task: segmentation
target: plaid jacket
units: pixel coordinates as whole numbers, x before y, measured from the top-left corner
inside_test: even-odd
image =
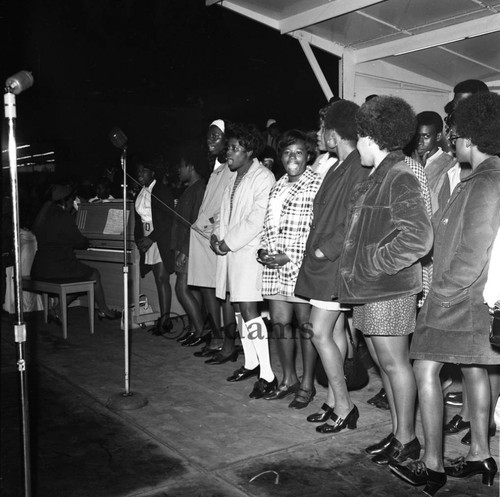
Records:
[[[410,167],[416,176],[421,186],[422,193],[429,218],[432,218],[432,206],[431,191],[429,187],[429,183],[423,167],[421,164],[410,157],[405,156],[405,161]],[[418,304],[419,309],[422,306],[429,292],[430,286],[432,279],[432,270],[433,270],[431,254],[429,254],[421,261],[422,267],[422,293],[419,295]]]
[[[275,270],[265,266],[263,274],[262,292],[263,296],[278,294],[289,296],[293,296],[296,281],[302,261],[305,248],[313,216],[313,201],[321,182],[321,177],[309,167],[288,190],[283,202],[280,218],[279,225],[274,224],[271,208],[269,206],[265,218],[261,247],[271,253],[285,253],[291,261]],[[285,184],[289,181],[286,174],[277,181],[270,192],[270,204],[283,190]]]

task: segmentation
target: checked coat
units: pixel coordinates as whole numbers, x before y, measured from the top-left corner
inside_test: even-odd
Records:
[[[272,208],[268,207],[265,219],[261,247],[271,254],[284,253],[289,257],[290,261],[286,264],[275,269],[264,266],[262,292],[263,296],[279,294],[286,296],[293,296],[296,281],[301,265],[313,217],[313,204],[316,193],[321,183],[321,177],[308,166],[306,170],[289,188],[284,198],[278,226],[272,214]],[[285,175],[278,180],[271,190],[270,195],[270,203],[283,192],[288,182],[288,175]]]

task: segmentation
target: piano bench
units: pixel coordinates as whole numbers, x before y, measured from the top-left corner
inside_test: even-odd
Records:
[[[61,316],[64,339],[67,339],[67,295],[75,293],[87,293],[89,314],[90,330],[92,335],[94,332],[94,291],[95,281],[91,280],[87,281],[67,282],[47,281],[33,280],[28,277],[23,277],[22,282],[23,290],[42,294],[44,313],[44,322],[48,323],[48,313],[49,307],[48,294],[55,294],[59,296],[61,310],[62,316]]]

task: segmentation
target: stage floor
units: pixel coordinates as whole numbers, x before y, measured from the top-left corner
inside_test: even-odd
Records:
[[[136,410],[111,411],[106,406],[109,397],[124,391],[124,346],[119,321],[95,321],[95,335],[89,334],[86,308],[69,308],[68,340],[62,339],[62,330],[54,324],[45,325],[40,312],[27,315],[28,341],[27,361],[31,438],[33,497],[170,497],[307,496],[422,496],[421,488],[411,487],[392,475],[388,468],[375,465],[362,449],[390,432],[389,414],[366,403],[380,388],[380,381],[374,370],[370,368],[370,383],[362,390],[351,393],[360,413],[358,428],[332,435],[321,435],[304,419],[324,402],[327,391],[317,384],[318,393],[311,406],[301,411],[287,408],[290,399],[271,401],[248,399],[254,379],[239,383],[229,383],[224,379],[243,363],[241,355],[235,363],[213,366],[192,355],[196,349],[182,347],[175,341],[152,335],[141,329],[131,330],[131,391],[147,397],[148,405]],[[2,385],[1,430],[2,436],[0,493],[4,497],[23,496],[19,393],[19,375],[17,371],[12,316],[3,314],[1,335]],[[482,486],[480,475],[464,481],[450,479],[438,495],[469,496],[495,496],[499,494],[498,474],[493,487]],[[446,457],[465,455],[467,448],[459,443],[464,433],[446,438]],[[492,452],[498,463],[499,435],[491,439]],[[275,371],[281,377],[276,354],[272,353]],[[458,408],[448,408],[447,419],[458,412]],[[423,440],[419,417],[416,434]]]

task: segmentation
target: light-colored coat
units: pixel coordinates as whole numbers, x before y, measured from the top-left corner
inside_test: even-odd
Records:
[[[192,228],[190,234],[189,260],[188,267],[188,284],[195,286],[214,288],[216,287],[216,254],[210,249],[210,237],[213,232],[214,226],[219,217],[223,194],[226,187],[236,174],[230,170],[225,163],[213,171],[209,179],[198,215],[197,219]]]
[[[221,206],[219,222],[215,226],[214,232],[220,240],[224,240],[231,250],[226,256],[217,256],[216,277],[216,294],[218,298],[225,299],[228,291],[232,302],[254,302],[263,300],[261,292],[262,282],[262,265],[257,262],[256,258],[260,243],[270,191],[275,181],[273,174],[255,159],[253,163],[237,187],[233,200],[232,212],[230,212],[230,200],[236,176],[231,179],[224,192]]]

